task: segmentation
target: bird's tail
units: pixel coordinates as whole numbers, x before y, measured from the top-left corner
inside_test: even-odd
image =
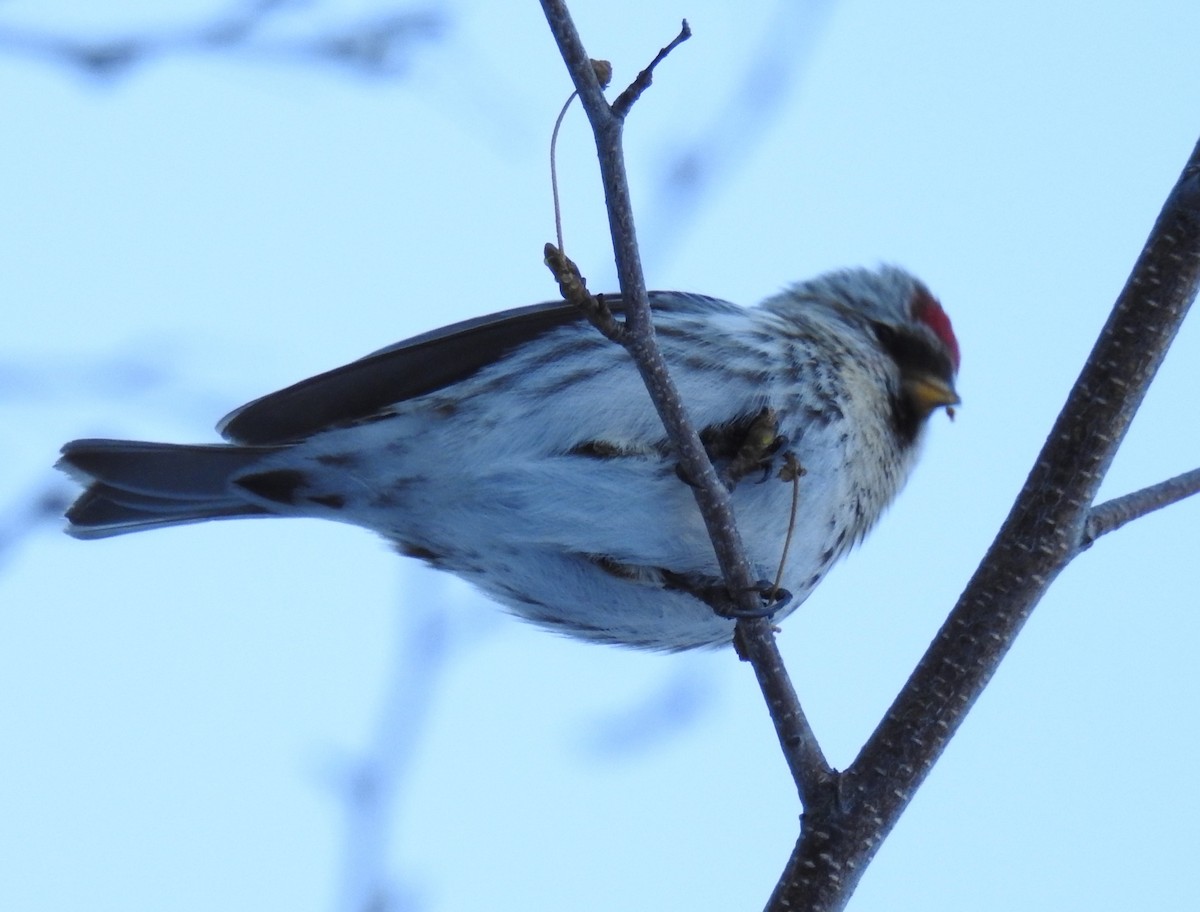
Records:
[[[100,439],[82,439],[66,444],[57,466],[88,487],[67,511],[68,533],[77,538],[94,539],[148,529],[208,520],[271,514],[269,510],[240,497],[232,479],[280,448],[221,445],[181,445]]]

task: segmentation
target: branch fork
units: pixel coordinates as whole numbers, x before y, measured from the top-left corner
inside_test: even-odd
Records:
[[[767,907],[769,911],[843,909],[865,869],[995,671],[1037,602],[1065,565],[1098,538],[1145,514],[1200,491],[1200,468],[1094,507],[1095,494],[1157,369],[1200,286],[1200,144],[1195,148],[1007,520],[958,602],[910,678],[851,766],[841,774],[830,767],[807,721],[783,665],[769,619],[752,616],[758,596],[733,518],[728,493],[709,460],[655,344],[623,163],[621,128],[630,108],[650,84],[654,68],[690,34],[687,25],[610,107],[562,0],[540,1],[593,129],[605,191],[625,318],[617,322],[602,299],[590,295],[578,270],[557,245],[547,245],[545,255],[566,299],[580,307],[600,330],[630,351],[675,448],[710,534],[728,589],[743,611],[734,636],[739,656],[753,666],[804,809],[800,838]]]

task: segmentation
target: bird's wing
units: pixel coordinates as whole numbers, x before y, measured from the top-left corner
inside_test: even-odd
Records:
[[[449,325],[395,344],[346,365],[318,375],[248,403],[224,417],[217,428],[228,441],[249,445],[269,445],[294,441],[326,429],[369,418],[391,404],[433,392],[463,380],[522,345],[558,327],[583,321],[575,306],[559,301],[514,309]],[[650,292],[651,307],[657,312],[694,313],[737,310],[733,304],[699,295]],[[619,296],[606,298],[614,313],[623,311]]]

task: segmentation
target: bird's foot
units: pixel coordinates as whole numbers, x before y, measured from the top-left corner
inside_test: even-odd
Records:
[[[745,429],[735,452],[721,473],[722,482],[731,490],[744,478],[761,471],[761,476],[757,483],[765,483],[775,465],[775,457],[789,442],[787,437],[779,433],[778,416],[774,409],[766,405]]]
[[[714,605],[714,610],[723,617],[734,619],[743,619],[770,618],[789,604],[794,597],[789,590],[779,587],[771,581],[761,580],[750,590],[759,596],[760,604],[753,608],[742,608],[725,590],[726,602],[720,607]]]
[[[745,478],[758,472],[762,473],[757,482],[761,484],[769,478],[776,463],[776,457],[788,444],[788,438],[780,434],[778,415],[770,406],[764,406],[758,413],[744,417],[727,425],[705,427],[700,433],[701,440],[710,459],[717,469],[719,479],[730,492]],[[686,484],[695,488],[695,481],[678,464],[674,472]]]

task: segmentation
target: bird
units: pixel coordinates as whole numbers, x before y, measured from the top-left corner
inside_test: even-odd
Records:
[[[400,552],[469,581],[512,613],[547,629],[585,640],[667,652],[729,644],[737,619],[688,479],[629,354],[596,331],[574,305],[561,301],[508,310],[416,336],[243,405],[217,425],[226,443],[197,445],[83,438],[64,445],[58,466],[86,487],[66,512],[70,536],[91,539],[208,520],[267,516],[324,518],[373,529]],[[836,562],[862,540],[901,489],[917,461],[931,414],[943,407],[953,418],[961,353],[949,317],[927,286],[899,266],[841,269],[787,287],[752,308],[691,292],[649,292],[655,336],[693,424],[727,489],[749,561],[761,584],[765,612],[780,620],[801,605]],[[608,296],[613,314],[624,313],[620,296]]]

